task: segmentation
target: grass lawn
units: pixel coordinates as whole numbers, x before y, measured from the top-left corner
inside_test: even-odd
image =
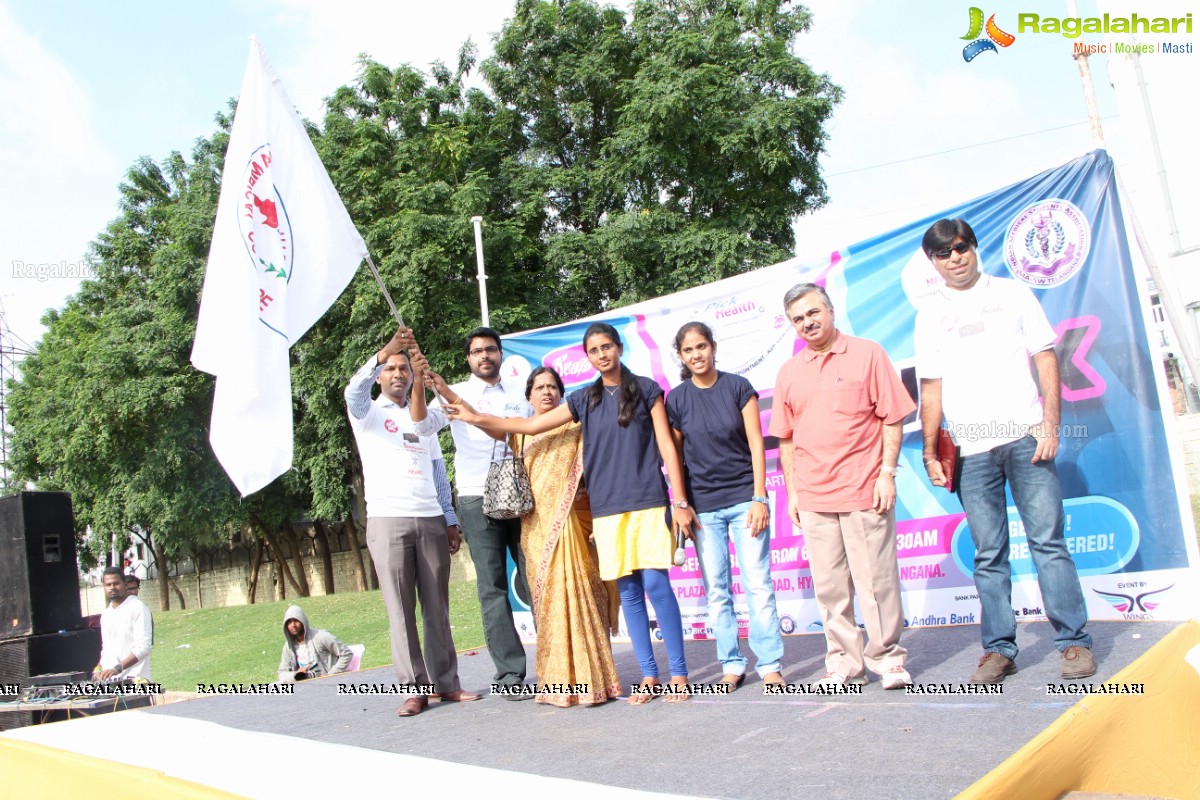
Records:
[[[154,613],[155,640],[152,653],[152,679],[168,690],[195,691],[198,683],[258,683],[275,681],[284,639],[282,624],[286,608],[295,602],[302,607],[314,627],[329,630],[346,644],[365,644],[362,668],[375,667],[391,663],[388,620],[380,591],[360,593],[347,593],[245,606]],[[482,646],[484,640],[475,582],[451,582],[451,622],[456,646],[459,650]]]

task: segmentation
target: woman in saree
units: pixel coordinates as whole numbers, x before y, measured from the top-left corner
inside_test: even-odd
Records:
[[[688,700],[689,688],[681,616],[668,573],[675,547],[675,531],[690,538],[697,518],[683,497],[671,502],[660,466],[665,465],[673,486],[684,486],[682,465],[670,429],[661,388],[654,380],[636,375],[622,364],[623,347],[617,330],[607,323],[595,322],[584,332],[583,349],[598,375],[593,384],[570,395],[565,403],[530,419],[505,418],[477,413],[467,405],[451,403],[443,407],[449,416],[494,432],[539,435],[573,422],[581,424],[585,478],[587,482],[600,577],[617,582],[625,621],[643,675],[629,700],[641,705],[661,694],[667,702]],[[671,678],[668,687],[661,684],[652,642],[647,595],[656,613],[659,633],[666,647]]]
[[[521,453],[521,446],[534,497],[534,508],[522,518],[521,545],[525,557],[537,631],[536,666],[539,689],[536,702],[562,706],[599,704],[621,695],[621,688],[610,645],[609,632],[615,633],[619,600],[614,585],[600,581],[594,545],[590,541],[592,519],[586,492],[581,488],[583,468],[581,426],[575,421],[531,437],[511,435],[514,453]],[[560,406],[565,390],[560,376],[552,369],[540,366],[529,375],[525,393],[537,417]]]

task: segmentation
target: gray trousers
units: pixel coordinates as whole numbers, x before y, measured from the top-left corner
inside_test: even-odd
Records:
[[[445,519],[441,515],[434,517],[394,517],[368,518],[366,541],[375,567],[389,619],[393,665],[399,685],[408,686],[433,684],[435,691],[441,694],[461,689],[457,673],[457,660],[449,619],[449,588],[450,557]],[[424,658],[416,626],[416,601],[418,597],[421,605],[424,624]]]

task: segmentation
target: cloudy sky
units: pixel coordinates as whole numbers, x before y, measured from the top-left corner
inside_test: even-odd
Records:
[[[108,3],[0,1],[0,297],[9,327],[21,342],[32,344],[41,337],[40,316],[75,291],[88,244],[117,213],[117,185],[137,157],[163,158],[214,131],[213,117],[239,89],[251,34],[258,34],[300,113],[317,122],[323,117],[322,99],[354,79],[359,52],[392,66],[406,62],[423,69],[437,59],[453,64],[460,43],[470,37],[486,56],[512,5],[505,0],[340,0],[278,0],[152,3],[142,0]],[[846,97],[829,128],[831,142],[823,162],[831,200],[824,210],[796,222],[798,255],[812,258],[1069,161],[1094,147],[1071,40],[1055,34],[1017,33],[1016,10],[982,7],[1017,41],[966,63],[962,56],[971,3],[814,0],[814,29],[797,42],[795,51],[845,89]],[[1193,144],[1195,87],[1200,84],[1200,53],[1180,55],[1152,54],[1141,59],[1184,246],[1200,244],[1200,164]],[[1129,60],[1099,55],[1090,59],[1107,146],[1124,173],[1147,228],[1162,242],[1167,238],[1157,171],[1145,139],[1146,119]],[[1135,9],[1143,16],[1184,15],[1196,4],[1182,0],[1146,0]],[[1080,0],[1081,15],[1128,14],[1136,3]],[[1059,18],[1068,14],[1065,0],[1027,0],[1019,10]],[[1160,38],[1197,45],[1194,33]],[[28,265],[57,265],[37,276]]]

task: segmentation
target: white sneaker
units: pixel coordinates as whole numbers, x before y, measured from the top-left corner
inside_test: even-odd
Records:
[[[848,677],[836,672],[827,672],[817,680],[817,685],[826,687],[852,685],[862,685],[867,683],[868,679],[865,673],[852,677]]]
[[[912,685],[912,678],[906,669],[902,666],[895,666],[890,669],[881,676],[883,689],[888,690],[904,688]]]

